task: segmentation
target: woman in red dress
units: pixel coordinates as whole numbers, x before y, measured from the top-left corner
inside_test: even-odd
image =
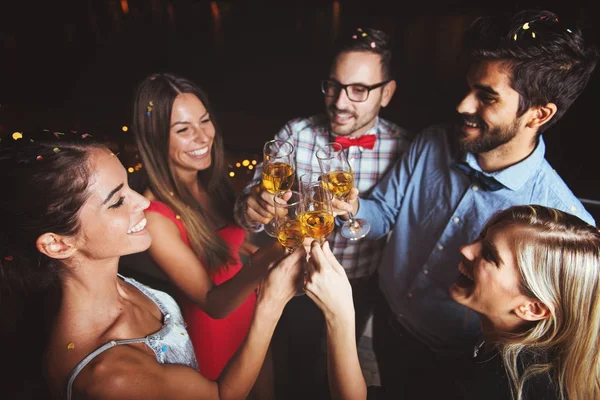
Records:
[[[243,267],[238,254],[251,255],[256,248],[245,242],[245,232],[233,222],[234,193],[227,176],[222,141],[205,94],[198,86],[186,79],[170,74],[154,74],[143,81],[138,88],[134,106],[134,134],[143,163],[146,181],[143,195],[152,202],[147,211],[148,228],[153,239],[149,252],[152,259],[178,289],[178,298],[195,350],[200,372],[209,379],[216,379],[224,367],[242,343],[249,329],[256,299],[255,290],[273,260],[259,260],[252,257]],[[266,392],[272,396],[272,384],[269,380],[271,364],[268,357],[258,382],[268,382]]]

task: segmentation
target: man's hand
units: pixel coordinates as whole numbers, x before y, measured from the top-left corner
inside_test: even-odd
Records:
[[[339,199],[334,196],[332,203],[333,213],[335,217],[339,216],[344,219],[348,219],[348,212],[352,212],[353,216],[357,212],[358,208],[358,193],[359,193],[357,188],[352,188],[345,201]]]
[[[252,221],[267,225],[273,218],[275,214],[274,203],[274,195],[265,190],[260,183],[251,189],[250,194],[247,198],[246,217],[248,221]],[[292,193],[284,195],[284,199],[288,200]]]

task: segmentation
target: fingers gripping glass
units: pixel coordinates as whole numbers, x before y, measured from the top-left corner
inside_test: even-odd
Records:
[[[347,97],[354,102],[363,102],[367,100],[370,92],[371,91],[385,85],[391,81],[387,80],[374,85],[367,86],[359,84],[354,84],[344,85],[338,82],[331,80],[321,80],[321,89],[323,94],[327,97],[337,97],[342,89],[345,90]]]
[[[293,155],[294,147],[290,142],[279,140],[272,140],[264,144],[263,154],[262,184],[265,190],[274,195],[290,190],[293,184],[295,172],[293,165]],[[265,232],[272,237],[276,237],[274,220],[264,226]]]
[[[340,200],[346,201],[349,194],[354,185],[354,177],[353,172],[342,146],[338,143],[330,143],[318,149],[316,154],[321,171],[330,191]],[[365,219],[357,219],[350,213],[348,213],[349,219],[342,227],[341,231],[341,235],[350,240],[358,240],[364,237],[370,231],[370,224]]]

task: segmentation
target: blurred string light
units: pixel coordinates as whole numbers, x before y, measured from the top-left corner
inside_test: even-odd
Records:
[[[241,167],[247,168],[246,174],[249,174],[255,167],[258,163],[259,162],[255,159],[249,160],[251,159],[246,159],[239,161],[234,164],[230,164],[228,168],[233,169],[235,164],[235,168],[243,168]],[[236,175],[236,172],[232,171],[229,172],[229,177],[233,179]],[[241,175],[237,175],[238,177]]]
[[[43,132],[51,133],[56,139],[60,139],[66,136],[64,132],[57,131],[53,131],[49,129],[42,129],[42,133]],[[130,173],[141,170],[143,168],[143,164],[140,162],[135,165],[127,168],[127,171]],[[11,136],[14,141],[20,140],[24,138],[23,132],[19,131],[14,131]],[[82,139],[89,137],[93,137],[93,135],[86,132],[81,134],[76,130],[70,130],[70,133],[77,135]],[[127,125],[123,125],[120,129],[124,132],[128,132],[129,129]],[[139,154],[135,154],[135,158],[139,160]],[[55,153],[61,151],[56,147]],[[28,139],[32,142],[35,141],[32,139]],[[1,136],[0,138],[0,144],[2,141]]]

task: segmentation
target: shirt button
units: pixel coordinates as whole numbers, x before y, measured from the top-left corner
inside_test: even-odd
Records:
[[[460,218],[458,217],[454,217],[453,220],[454,223],[458,223],[460,222]]]
[[[578,209],[574,206],[571,206],[570,209],[571,211],[575,211]]]
[[[428,275],[429,271],[427,270],[425,270],[423,271],[424,275]]]
[[[476,185],[473,185],[472,188],[473,191],[478,191],[479,189],[480,188]]]
[[[443,248],[443,244],[442,246],[441,244],[437,246],[438,251],[439,250],[443,250],[444,246]]]

